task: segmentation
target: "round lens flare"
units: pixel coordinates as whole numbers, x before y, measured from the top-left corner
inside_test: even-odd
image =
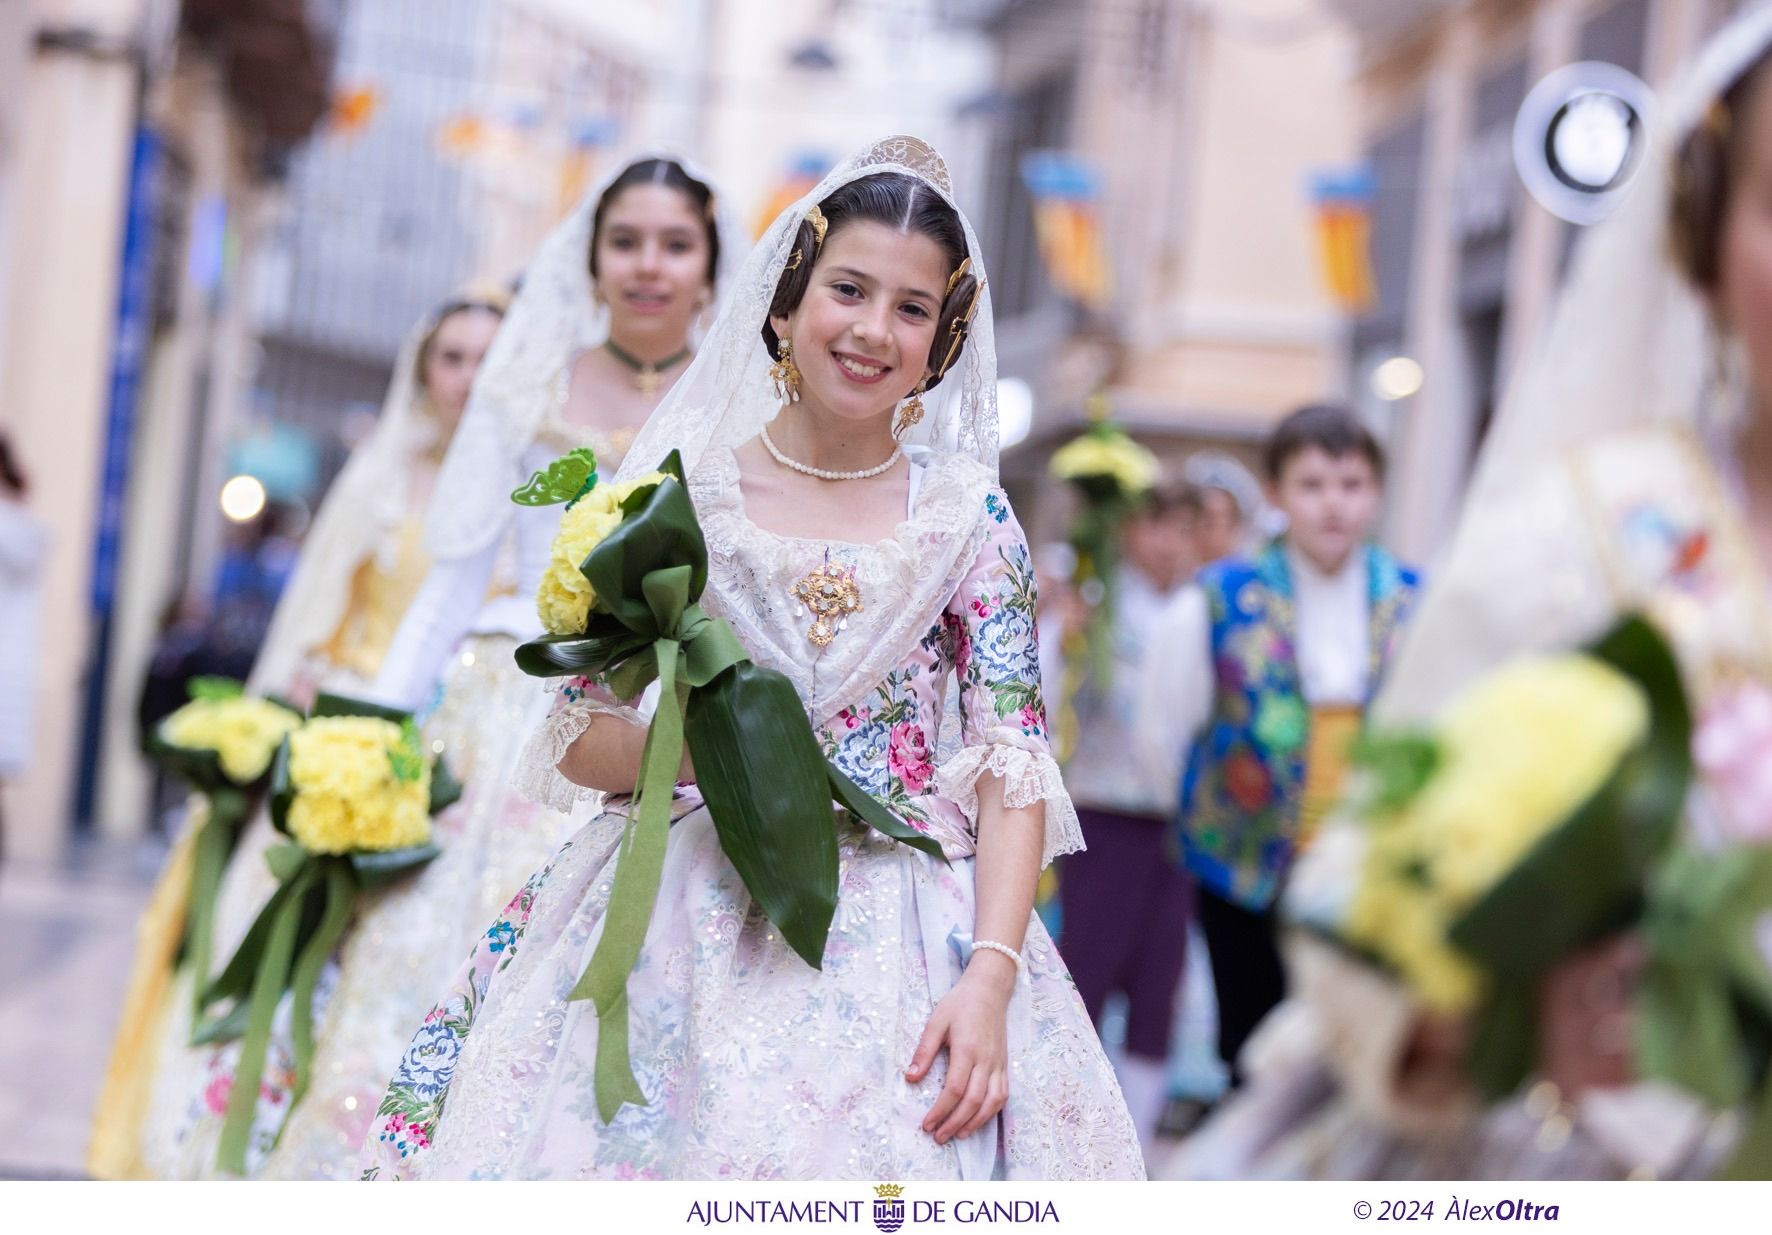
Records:
[[[1373,372],[1371,382],[1374,393],[1383,401],[1396,401],[1410,397],[1420,390],[1424,381],[1424,373],[1420,364],[1411,358],[1402,355],[1387,360],[1378,365]]]
[[[1034,398],[1031,386],[1024,380],[1017,378],[999,379],[997,390],[999,417],[999,446],[1005,450],[1025,440],[1031,431],[1034,412]]]
[[[250,521],[262,513],[267,501],[267,494],[263,484],[256,477],[242,474],[232,477],[222,486],[219,499],[223,515],[232,522],[243,523]]]

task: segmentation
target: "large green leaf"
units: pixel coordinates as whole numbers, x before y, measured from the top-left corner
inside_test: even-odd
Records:
[[[219,753],[213,750],[192,748],[173,745],[165,740],[157,725],[144,742],[145,752],[165,769],[182,778],[194,787],[206,792],[232,784],[221,768]]]
[[[1476,1016],[1465,1068],[1481,1095],[1495,1102],[1518,1090],[1537,1063],[1537,1029],[1538,1007],[1535,984],[1524,981],[1501,981]]]
[[[687,602],[698,601],[707,581],[707,554],[705,541],[681,475],[681,462],[674,450],[659,468],[667,473],[667,479],[649,490],[632,495],[623,507],[625,514],[621,523],[589,554],[581,569],[597,594],[597,605],[632,631],[653,638],[675,633],[662,628],[644,593],[644,579],[655,571],[688,566]]]
[[[347,857],[359,886],[366,888],[376,887],[402,876],[436,858],[442,852],[434,843],[394,850],[354,852]]]
[[[815,968],[822,967],[823,951],[836,904],[838,867],[835,825],[828,766],[812,734],[799,699],[786,677],[747,661],[731,667],[690,697],[684,729],[698,780],[724,850],[755,901],[793,949]]]
[[[598,636],[586,635],[549,635],[521,644],[515,651],[516,665],[525,673],[536,677],[600,676],[615,666],[651,648],[653,639],[618,627],[618,633]]]
[[[310,714],[313,718],[328,717],[363,717],[385,719],[399,725],[412,718],[411,712],[352,697],[322,692],[316,698]]]
[[[445,758],[440,756],[433,760],[428,808],[428,812],[434,817],[461,799],[465,787],[454,775]]]
[[[297,793],[289,771],[290,749],[289,737],[285,736],[275,755],[271,766],[268,797],[269,812],[274,827],[285,835],[289,835],[288,814]]]
[[[938,841],[908,825],[855,784],[849,777],[827,760],[826,771],[832,797],[853,816],[882,834],[949,864]]]

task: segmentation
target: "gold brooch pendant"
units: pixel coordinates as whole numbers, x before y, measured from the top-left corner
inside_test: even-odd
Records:
[[[809,611],[815,619],[806,633],[812,645],[822,648],[829,645],[840,630],[846,628],[848,616],[863,609],[861,592],[852,567],[833,565],[827,558],[823,564],[794,583],[789,594],[797,603],[796,616],[802,616]]]

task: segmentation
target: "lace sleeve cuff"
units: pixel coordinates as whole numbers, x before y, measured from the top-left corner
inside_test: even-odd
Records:
[[[966,816],[975,833],[978,825],[979,801],[977,782],[982,774],[994,774],[1004,781],[1004,804],[1011,809],[1045,803],[1045,830],[1041,863],[1042,869],[1060,855],[1085,849],[1077,813],[1063,782],[1058,763],[1043,750],[1029,750],[1021,744],[1020,734],[997,731],[989,734],[990,744],[965,746],[940,766],[935,775],[935,792],[953,801]]]
[[[640,712],[631,707],[587,697],[559,708],[549,716],[533,735],[525,747],[513,776],[513,786],[522,795],[544,806],[563,812],[570,812],[581,804],[604,796],[600,791],[576,784],[560,773],[558,765],[568,749],[586,730],[594,716],[604,714],[617,716],[641,727],[647,723]]]

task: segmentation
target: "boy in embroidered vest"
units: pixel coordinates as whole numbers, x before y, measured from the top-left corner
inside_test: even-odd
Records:
[[[1158,651],[1145,672],[1144,740],[1188,756],[1180,790],[1180,853],[1198,885],[1198,907],[1218,1000],[1219,1053],[1238,1082],[1237,1057],[1252,1031],[1285,994],[1284,974],[1275,936],[1274,904],[1287,871],[1339,789],[1348,745],[1356,734],[1418,587],[1418,576],[1369,538],[1380,509],[1385,461],[1381,447],[1350,410],[1319,404],[1301,409],[1282,421],[1267,444],[1264,463],[1273,502],[1287,518],[1287,532],[1250,558],[1233,557],[1209,565],[1165,616],[1152,644]]]

